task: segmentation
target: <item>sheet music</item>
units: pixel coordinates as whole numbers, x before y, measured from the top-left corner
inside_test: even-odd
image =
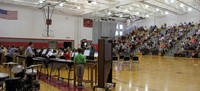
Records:
[[[90,50],[85,50],[83,55],[88,56],[90,55]]]
[[[98,52],[95,52],[94,55],[94,57],[98,57]]]

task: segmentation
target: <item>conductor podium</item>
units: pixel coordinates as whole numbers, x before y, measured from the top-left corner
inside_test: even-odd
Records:
[[[111,85],[108,86],[108,84],[114,84],[111,86],[115,87],[115,83],[112,83],[112,42],[111,40],[103,39],[99,39],[98,41],[99,51],[98,56],[99,54],[98,59],[98,85],[96,86],[94,86],[93,90],[95,90],[95,88],[104,88],[105,90],[109,89],[109,88]]]

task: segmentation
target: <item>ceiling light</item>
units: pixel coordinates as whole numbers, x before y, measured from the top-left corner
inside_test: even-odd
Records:
[[[165,0],[166,3],[168,3],[168,0]]]
[[[81,9],[81,7],[79,6],[77,6],[77,9]]]
[[[169,12],[165,11],[165,15],[169,14]]]
[[[112,13],[110,11],[106,14],[111,15]]]
[[[146,15],[146,17],[149,17],[149,15]]]
[[[157,9],[156,7],[156,11],[159,11],[158,7]]]
[[[39,3],[42,3],[46,0],[40,0]]]
[[[62,7],[63,7],[64,3],[63,2],[58,5]]]
[[[174,0],[170,0],[170,3],[174,3],[175,1]]]
[[[150,5],[145,5],[145,8],[148,8],[149,6]]]
[[[184,6],[181,2],[180,7],[184,7]]]
[[[137,12],[135,13],[138,15],[141,13]]]
[[[129,10],[127,8],[123,11],[127,12]]]
[[[95,1],[91,2],[94,4],[97,4],[97,2]]]
[[[122,13],[121,15],[120,13],[120,17],[123,17]]]
[[[190,7],[189,6],[188,11],[192,11],[192,8]]]

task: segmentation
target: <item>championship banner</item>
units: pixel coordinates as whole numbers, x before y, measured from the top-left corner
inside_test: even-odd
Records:
[[[83,26],[85,27],[92,28],[93,26],[93,20],[91,19],[84,19],[83,22]]]

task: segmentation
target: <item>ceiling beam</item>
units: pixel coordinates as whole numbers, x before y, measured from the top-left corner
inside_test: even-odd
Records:
[[[165,5],[174,9],[176,13],[176,10],[180,12],[185,13],[185,11],[184,11],[172,6],[173,5],[166,4],[166,3],[159,0],[155,0],[158,2]]]
[[[100,11],[105,10],[112,8],[116,8],[117,7],[127,5],[135,2],[146,1],[144,0],[129,0],[125,1],[123,0],[119,0],[119,2],[117,4],[111,5],[104,7],[99,8],[101,9],[96,10],[83,13],[82,15],[91,14],[91,13]]]
[[[147,4],[156,8],[156,7],[161,9],[166,10],[175,14],[180,14],[167,8],[162,7],[158,5],[153,4],[149,2],[143,2],[141,3]]]
[[[200,10],[194,7],[193,6],[186,3],[180,0],[177,0],[177,1],[186,5],[199,12],[200,12]]]

